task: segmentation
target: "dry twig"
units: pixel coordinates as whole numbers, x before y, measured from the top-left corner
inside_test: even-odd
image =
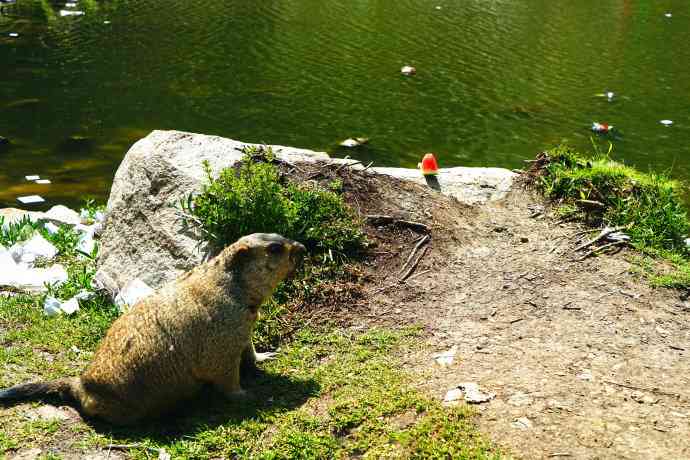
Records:
[[[625,245],[629,242],[626,241],[616,241],[596,248],[583,255],[583,256],[575,260],[577,261],[581,261],[591,256],[596,254],[601,251],[608,248],[616,246]]]
[[[614,227],[613,228],[609,227],[604,228],[596,237],[589,241],[575,248],[573,252],[576,252],[584,249],[600,241],[605,238],[612,233],[613,233],[630,228],[632,225],[632,223],[624,226]]]
[[[420,248],[422,246],[427,243],[430,239],[430,235],[426,234],[424,237],[420,238],[403,265],[400,270],[400,274],[404,271],[415,255]]]
[[[374,225],[382,225],[393,224],[398,225],[409,228],[426,233],[430,233],[430,229],[427,225],[417,222],[398,219],[392,216],[386,215],[367,215],[365,217],[367,221]]]
[[[427,252],[428,248],[428,247],[429,246],[425,247],[421,254],[415,261],[407,270],[404,275],[400,278],[399,282],[404,282],[414,271],[423,257],[424,257]]]

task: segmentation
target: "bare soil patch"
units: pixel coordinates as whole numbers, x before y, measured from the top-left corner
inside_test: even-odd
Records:
[[[367,225],[367,233],[377,246],[363,266],[366,275],[359,280],[366,294],[359,298],[357,313],[334,298],[330,313],[341,312],[341,323],[357,326],[422,324],[429,333],[428,349],[407,356],[410,368],[420,373],[420,388],[439,398],[462,382],[477,382],[484,389],[497,393],[496,399],[478,406],[480,428],[519,458],[624,458],[629,459],[690,458],[690,303],[682,292],[652,287],[634,270],[632,250],[577,261],[575,235],[583,229],[577,224],[561,224],[533,210],[544,203],[538,195],[526,190],[514,190],[505,200],[471,208],[430,189],[387,177],[340,169],[347,200],[363,215],[384,214],[425,224],[431,229],[431,240],[413,275],[400,283],[400,271],[422,234],[406,227]],[[456,362],[444,369],[434,363],[433,353],[457,346]]]
[[[690,326],[690,306],[681,292],[653,288],[636,274],[629,260],[632,251],[575,262],[573,235],[582,229],[575,225],[556,225],[552,219],[533,219],[533,206],[540,198],[526,191],[514,191],[506,200],[471,210],[455,205],[455,219],[443,199],[439,209],[447,211],[430,217],[434,244],[418,269],[421,275],[380,294],[372,285],[369,317],[384,323],[421,322],[431,334],[429,353],[410,357],[413,367],[428,379],[419,386],[440,398],[459,383],[473,381],[498,395],[494,401],[478,406],[480,426],[497,442],[522,458],[690,458]],[[458,346],[456,364],[444,369],[435,366],[430,354]],[[425,209],[436,209],[436,199],[427,197]],[[515,420],[526,417],[532,427],[520,426]],[[412,212],[401,199],[400,209]]]

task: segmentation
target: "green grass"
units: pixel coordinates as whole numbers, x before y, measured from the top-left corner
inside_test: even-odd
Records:
[[[70,434],[68,426],[26,421],[20,417],[9,417],[0,422],[0,454],[18,446],[48,445],[70,437],[70,443],[88,449],[104,448],[109,444],[135,444],[129,453],[136,459],[148,458],[150,447],[163,448],[175,458],[187,459],[235,458],[280,459],[327,459],[360,456],[367,458],[445,458],[472,459],[499,458],[500,453],[476,431],[472,411],[466,407],[446,408],[415,390],[413,376],[401,370],[398,352],[403,348],[417,347],[418,330],[408,329],[399,331],[377,330],[356,334],[344,332],[317,333],[304,329],[279,354],[277,359],[264,365],[265,372],[244,386],[250,390],[250,397],[243,401],[229,401],[213,393],[205,395],[172,418],[129,429],[86,425]],[[46,366],[39,361],[28,361],[29,372],[43,375]],[[73,375],[73,369],[64,364],[64,375]],[[93,349],[89,344],[79,341],[81,345]],[[59,354],[57,360],[70,360]],[[80,323],[75,322],[74,329],[81,328]],[[7,364],[3,357],[0,363]]]
[[[187,403],[180,413],[129,430],[101,424],[31,421],[24,416],[27,406],[0,410],[0,460],[20,448],[42,447],[44,458],[59,458],[61,452],[106,450],[109,443],[133,445],[127,454],[136,460],[156,457],[152,448],[163,448],[176,459],[248,458],[263,459],[314,459],[363,458],[476,459],[499,458],[500,452],[478,433],[469,407],[447,408],[415,389],[416,382],[427,379],[404,371],[400,356],[402,349],[421,348],[420,332],[416,329],[382,330],[355,333],[321,325],[318,329],[300,327],[293,314],[292,303],[316,305],[329,301],[328,284],[342,280],[357,283],[347,263],[351,241],[358,249],[365,243],[359,228],[337,193],[337,182],[328,190],[297,188],[287,195],[298,213],[308,213],[282,229],[298,229],[304,237],[325,238],[326,244],[313,243],[303,274],[283,285],[264,309],[255,333],[257,348],[280,349],[276,359],[263,364],[264,372],[243,384],[251,393],[245,400],[228,400],[210,391]],[[0,388],[32,380],[42,380],[78,375],[85,367],[101,339],[118,314],[116,306],[100,295],[83,303],[78,313],[47,318],[42,314],[44,296],[0,297]],[[31,229],[14,228],[0,235],[6,242],[26,239],[37,229],[60,249],[57,260],[68,268],[69,280],[63,286],[50,288],[48,293],[64,300],[89,287],[95,270],[95,259],[76,252],[77,235],[66,227],[50,236],[32,224]],[[273,180],[274,172],[257,165]],[[280,184],[281,195],[291,187]],[[262,231],[282,231],[270,226]]]
[[[609,155],[600,153],[587,157],[566,147],[559,147],[546,153],[545,157],[538,159],[536,183],[547,197],[560,203],[557,212],[561,217],[579,218],[593,225],[628,226],[626,233],[630,235],[632,245],[650,257],[663,258],[675,267],[674,272],[661,274],[652,270],[645,271],[656,285],[690,288],[690,254],[684,240],[690,235],[690,224],[687,209],[680,192],[680,184],[662,173],[643,173],[631,167],[612,160]],[[602,204],[601,208],[587,209],[578,205],[578,200],[591,200]]]

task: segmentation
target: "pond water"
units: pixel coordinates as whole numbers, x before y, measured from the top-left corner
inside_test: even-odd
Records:
[[[415,166],[424,152],[435,152],[442,166],[483,166],[522,167],[522,160],[563,141],[591,151],[592,121],[615,125],[613,156],[645,170],[668,171],[679,179],[690,178],[690,17],[687,0],[566,0],[182,0],[76,0],[72,2],[40,0],[0,1],[0,135],[12,140],[9,148],[0,146],[0,205],[16,205],[17,195],[41,194],[49,203],[76,203],[85,195],[106,199],[114,171],[131,144],[154,129],[177,129],[225,136],[241,140],[310,148],[386,165]],[[357,151],[338,148],[338,142],[352,136],[369,137],[370,143]],[[416,66],[417,74],[407,78],[399,73],[402,65]],[[41,185],[23,179],[33,173],[53,182]],[[611,101],[599,95],[607,90],[616,93]],[[675,122],[669,128],[660,123],[664,118]],[[606,139],[594,139],[606,149]]]

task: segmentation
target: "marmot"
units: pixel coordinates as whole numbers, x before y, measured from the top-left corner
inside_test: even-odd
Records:
[[[142,300],[111,325],[85,372],[80,377],[18,385],[0,392],[0,403],[15,402],[53,396],[75,403],[84,415],[100,418],[117,425],[131,424],[173,408],[177,402],[192,396],[206,383],[210,383],[229,396],[244,393],[240,386],[240,367],[254,367],[257,360],[251,338],[259,307],[285,277],[294,272],[305,252],[304,245],[278,235],[257,233],[242,238],[222,251],[219,255],[178,278]]]

